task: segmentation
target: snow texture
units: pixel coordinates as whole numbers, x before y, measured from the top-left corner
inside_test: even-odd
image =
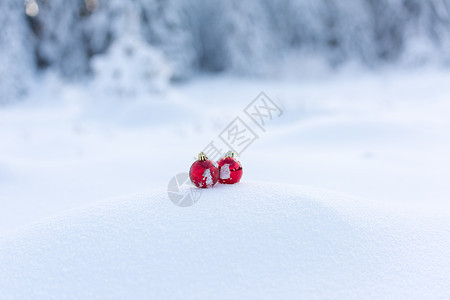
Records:
[[[220,169],[220,178],[223,179],[229,179],[230,177],[230,170],[229,166],[231,165],[227,164],[224,164]]]
[[[211,187],[213,184],[212,176],[210,170],[211,169],[206,169],[203,174],[203,178],[206,179],[206,186]]]
[[[200,298],[205,299],[280,298],[409,299],[413,298],[428,299],[444,298],[449,295],[448,272],[450,268],[450,223],[448,217],[431,219],[417,211],[398,211],[375,206],[369,202],[330,192],[292,185],[242,182],[236,185],[204,190],[198,203],[190,208],[180,208],[170,202],[165,191],[133,195],[103,202],[44,222],[0,240],[0,289],[3,299],[37,299],[60,298],[76,299],[99,298]]]
[[[0,235],[62,212],[118,195],[165,187],[176,174],[188,172],[197,155],[212,139],[223,153],[230,149],[217,137],[261,90],[268,94],[284,111],[283,116],[269,123],[265,134],[249,118],[241,118],[261,136],[239,158],[248,180],[292,183],[333,190],[375,201],[407,208],[413,206],[450,212],[450,158],[450,84],[450,72],[422,69],[405,73],[397,71],[375,73],[357,72],[322,78],[278,81],[222,77],[198,79],[188,84],[171,86],[165,94],[140,95],[134,102],[115,99],[84,85],[67,85],[51,80],[42,84],[25,101],[0,108]]]

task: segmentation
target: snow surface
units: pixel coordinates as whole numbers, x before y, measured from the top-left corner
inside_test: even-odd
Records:
[[[212,189],[204,190],[198,203],[188,208],[177,207],[169,201],[165,190],[132,195],[109,200],[53,218],[0,239],[0,289],[3,299],[37,299],[60,298],[76,299],[99,298],[117,299],[122,298],[228,298],[282,298],[409,299],[413,298],[428,299],[446,298],[450,292],[448,278],[450,267],[450,215],[431,218],[419,210],[399,210],[340,194],[293,185],[249,182],[242,182],[236,185],[219,185]]]
[[[450,211],[450,117],[450,72],[421,69],[407,72],[389,71],[372,74],[353,70],[347,74],[333,74],[328,77],[291,78],[275,80],[218,77],[200,78],[189,83],[172,86],[158,94],[139,94],[136,98],[106,96],[94,85],[68,85],[52,77],[40,79],[35,89],[24,102],[0,108],[0,235],[4,233],[65,211],[109,197],[165,187],[175,175],[188,171],[197,154],[214,138],[224,152],[229,150],[217,137],[236,116],[240,116],[251,126],[251,122],[243,116],[242,109],[263,90],[283,108],[283,116],[267,126],[266,133],[256,128],[259,138],[239,157],[247,180],[292,183],[333,190],[375,201],[407,208],[414,206],[433,211]]]
[[[132,291],[138,296],[197,296],[203,297],[288,296],[295,294],[333,298],[437,298],[447,296],[450,273],[448,254],[450,201],[450,101],[449,44],[449,0],[323,1],[295,0],[263,1],[139,1],[30,1],[0,0],[0,237],[0,298],[36,298],[63,297],[92,298],[123,298]],[[244,180],[291,183],[296,186],[250,183],[204,191],[185,186],[180,189],[190,197],[168,199],[163,187],[177,193],[176,183],[184,182],[193,159],[213,140],[223,153],[231,149],[218,136],[238,116],[259,136],[239,157],[246,174]],[[262,130],[242,111],[259,93],[265,92],[284,112]],[[113,200],[49,220],[60,213],[110,197],[155,189],[160,191]],[[25,16],[25,8],[32,3],[40,8],[37,16]],[[354,195],[362,199],[297,186],[298,184]],[[193,206],[182,210],[178,205]]]
[[[213,184],[212,176],[210,170],[208,169],[206,169],[203,174],[203,178],[206,179],[206,185],[208,186],[212,186]]]
[[[230,177],[230,172],[231,174],[230,170],[229,166],[230,166],[229,164],[225,164],[221,167],[220,172],[220,178],[223,179],[229,179]]]

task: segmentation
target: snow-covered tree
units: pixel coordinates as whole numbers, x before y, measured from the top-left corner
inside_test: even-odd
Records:
[[[131,8],[134,12],[134,39],[143,52],[159,53],[172,67],[171,80],[188,78],[198,72],[232,72],[236,74],[263,74],[287,54],[293,54],[304,57],[311,55],[320,56],[332,66],[337,66],[351,60],[372,67],[389,63],[400,62],[414,64],[427,62],[448,63],[450,58],[450,0],[249,0],[245,1],[193,0],[127,0],[26,0],[25,5],[15,0],[2,0],[0,4],[0,48],[1,52],[0,93],[4,99],[7,94],[16,95],[20,94],[27,76],[36,70],[51,69],[68,79],[90,76],[94,73],[94,63],[100,55],[104,55],[118,43],[123,43],[130,19],[123,18]],[[28,6],[35,9],[27,12]],[[300,71],[302,66],[294,66]]]

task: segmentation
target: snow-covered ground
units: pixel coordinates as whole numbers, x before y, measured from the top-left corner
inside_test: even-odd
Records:
[[[203,192],[201,200],[191,209],[178,208],[166,199],[167,195],[164,189],[116,198],[65,214],[8,237],[0,238],[0,293],[3,299],[140,299],[144,298],[171,299],[300,299],[438,299],[447,297],[450,291],[448,283],[450,218],[446,217],[429,218],[429,214],[413,209],[404,209],[401,214],[376,203],[331,192],[294,185],[247,181],[233,186],[220,186]]]
[[[36,82],[29,96],[20,102],[0,108],[0,296],[7,299],[40,298],[139,298],[152,296],[158,298],[296,298],[439,298],[448,295],[450,224],[450,72],[436,69],[369,72],[348,69],[325,76],[320,72],[303,77],[288,76],[277,79],[255,79],[219,76],[207,76],[170,86],[161,86],[149,95],[141,91],[129,96],[108,90],[108,86],[90,82],[68,84],[48,75]],[[199,201],[186,209],[173,204],[167,193],[168,184],[175,175],[188,171],[197,154],[212,141],[223,151],[229,150],[219,136],[237,116],[259,137],[239,157],[245,171],[242,182],[233,186],[220,185],[197,194]],[[261,130],[243,111],[263,90],[282,111],[281,117],[274,113]]]
[[[391,206],[406,207],[417,206],[437,213],[449,211],[450,179],[450,72],[424,69],[409,72],[384,71],[379,73],[351,72],[313,78],[251,79],[220,77],[206,77],[170,87],[159,93],[131,98],[115,98],[89,84],[67,85],[49,77],[37,83],[31,96],[21,102],[0,108],[0,233],[4,233],[58,213],[116,195],[165,188],[172,177],[181,172],[187,172],[195,156],[212,140],[219,140],[218,136],[236,116],[243,116],[243,110],[262,90],[283,109],[283,115],[269,123],[264,133],[243,117],[260,137],[240,156],[245,171],[243,180],[292,183],[339,191]]]
[[[450,259],[450,51],[450,0],[322,1],[298,0],[262,1],[217,0],[129,1],[1,0],[0,5],[0,299],[97,298],[300,298],[442,298],[449,295]],[[243,180],[239,184],[203,190],[184,185],[180,194],[178,183],[187,180],[187,171],[201,150],[215,160],[212,144],[221,154],[235,149],[244,168]]]

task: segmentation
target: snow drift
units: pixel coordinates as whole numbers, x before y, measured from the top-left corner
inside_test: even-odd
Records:
[[[450,293],[448,282],[450,235],[449,219],[378,207],[347,196],[298,186],[244,182],[234,186],[219,186],[202,192],[200,201],[190,208],[179,208],[170,202],[165,191],[129,196],[108,201],[44,222],[0,240],[0,290],[3,298],[138,298],[295,298],[388,298],[443,298]]]

